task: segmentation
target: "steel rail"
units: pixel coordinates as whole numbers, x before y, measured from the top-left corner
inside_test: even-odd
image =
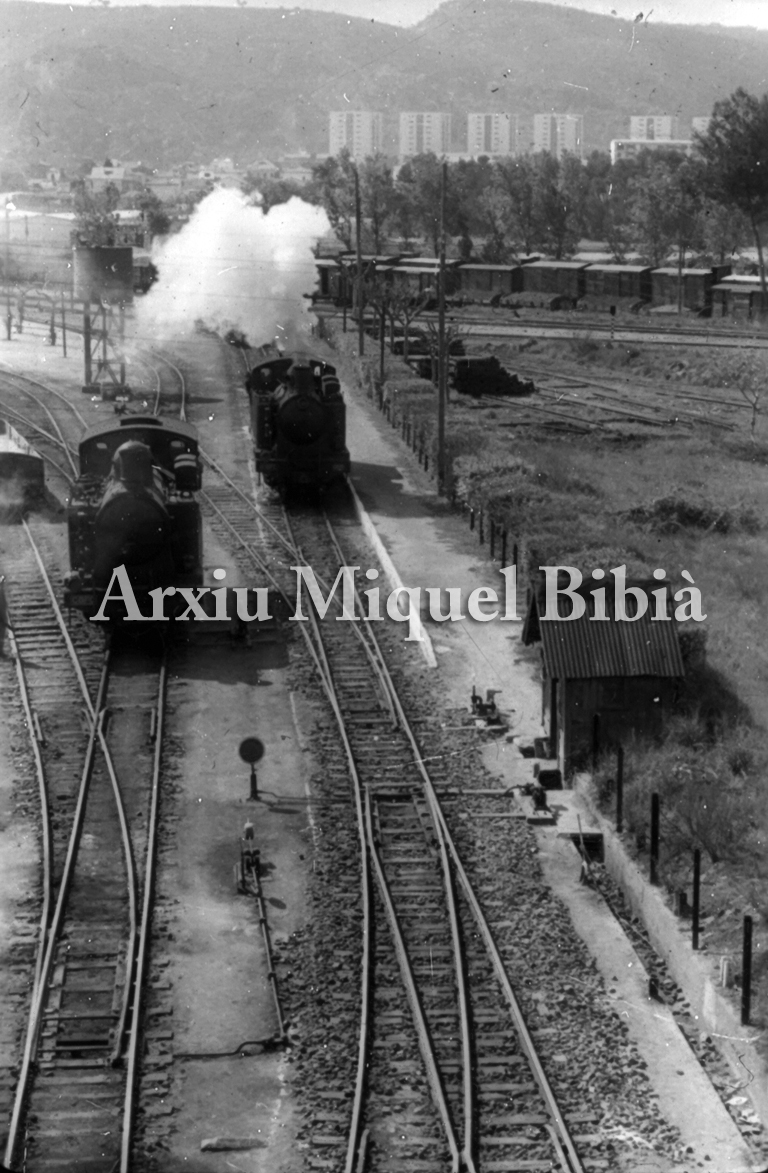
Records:
[[[91,716],[88,741],[71,833],[55,907],[51,921],[37,988],[34,993],[12,1115],[6,1144],[5,1165],[13,1166],[28,1086],[43,1024],[47,988],[53,966],[54,955],[63,919],[66,900],[72,880],[79,841],[85,816],[86,802],[95,760],[99,723]],[[97,694],[97,706],[101,707],[106,691],[108,676],[107,654]]]
[[[133,997],[129,1045],[126,1063],[126,1088],[121,1145],[120,1173],[130,1173],[130,1160],[135,1112],[136,1086],[141,1028],[142,993],[148,965],[150,941],[150,931],[157,863],[156,854],[163,741],[166,713],[168,661],[166,648],[160,669],[155,734],[155,746],[147,837],[147,855],[138,949],[134,974],[126,970],[126,988],[133,987]]]
[[[154,349],[150,349],[149,353],[170,368],[178,377],[181,387],[181,403],[179,411],[179,417],[182,422],[187,422],[187,417],[186,409],[187,405],[186,400],[187,396],[186,387],[186,381],[184,376],[180,369],[170,360]]]
[[[471,1021],[464,952],[462,944],[456,900],[447,848],[439,826],[435,823],[440,854],[451,933],[457,989],[457,998],[461,1031],[464,1138],[462,1153],[466,1173],[476,1173],[476,1159],[477,1135],[475,1105],[472,1082],[473,1057],[471,1043]],[[390,707],[395,714],[394,686],[388,674],[381,650],[376,639],[370,638],[373,654],[384,675]],[[343,564],[344,554],[328,515],[324,514],[327,530],[338,556]],[[362,614],[365,608],[360,592],[355,588],[356,601]],[[370,624],[366,623],[362,630],[373,637]],[[398,723],[402,722],[402,711],[397,716]]]
[[[359,1033],[357,1074],[345,1166],[345,1173],[363,1173],[367,1134],[360,1140],[364,1093],[367,1075],[370,1030],[371,978],[372,901],[368,845],[366,837],[360,785],[350,745],[346,735],[332,680],[331,672],[319,634],[315,630],[315,640],[302,622],[299,627],[339,727],[352,776],[361,858],[361,880],[363,915],[363,946],[361,968],[361,1016]],[[201,496],[215,512],[241,547],[261,570],[290,606],[284,589],[263,560],[245,540],[215,503],[203,492]],[[309,619],[310,627],[316,627],[315,612],[310,608]],[[289,546],[292,557],[300,558],[298,551]]]
[[[626,415],[636,415],[637,419],[643,420],[647,418],[636,414],[637,409],[651,410],[661,414],[662,418],[658,420],[647,419],[647,423],[684,424],[691,426],[695,423],[702,424],[730,431],[735,430],[736,425],[712,419],[702,413],[691,410],[684,407],[676,408],[674,403],[661,403],[656,398],[645,400],[628,394],[614,388],[603,386],[599,383],[589,382],[585,386],[597,388],[587,392],[594,399],[623,404],[627,410],[623,411],[617,407],[612,408],[615,414]],[[549,398],[557,395],[557,391],[553,388],[540,387],[539,391]],[[582,402],[584,407],[590,407],[589,403],[586,399]],[[670,416],[669,411],[678,411],[678,415]]]
[[[532,1071],[549,1111],[558,1139],[558,1156],[564,1173],[583,1173],[583,1166],[573,1144],[564,1118],[540,1061],[490,928],[467,875],[449,829],[435,789],[424,763],[422,753],[405,713],[388,669],[384,662],[384,672],[389,684],[401,726],[411,744],[415,761],[423,780],[428,801],[453,861],[455,871],[485,943],[487,951],[511,1011],[519,1038],[531,1065]],[[378,643],[374,631],[368,626],[369,638]]]
[[[48,394],[60,399],[73,413],[84,429],[88,426],[87,421],[76,407],[65,394],[31,376],[17,371],[12,365],[5,362],[0,362],[0,367],[6,368],[7,372],[20,381],[28,382],[44,391]],[[21,389],[23,393],[32,394]]]
[[[276,539],[280,542],[291,556],[296,555],[296,550],[275,525],[247,494],[235,483],[213,457],[200,447],[200,454],[205,463],[233,490],[271,532]]]
[[[0,401],[0,407],[5,415],[12,416],[14,421],[37,432],[56,447],[62,447],[61,442],[55,437],[20,413],[7,406],[4,402]],[[59,473],[70,485],[74,484],[75,478],[68,473],[59,463],[42,451],[39,456],[59,472]]]
[[[459,1173],[462,1156],[456,1134],[429,1028],[422,1005],[399,920],[373,831],[371,807],[372,802],[370,790],[366,787],[366,835],[371,857],[385,908],[406,994],[410,1005],[433,1101],[439,1113],[450,1151],[451,1159],[451,1173]],[[356,778],[356,785],[361,785]]]
[[[22,1063],[6,1147],[6,1164],[11,1165],[21,1122],[24,1098],[38,1044],[53,957],[63,919],[77,855],[95,758],[96,742],[103,754],[113,792],[121,831],[127,878],[129,921],[128,974],[135,948],[137,889],[134,857],[122,796],[111,755],[103,730],[102,720],[109,679],[110,651],[106,650],[95,702],[91,700],[90,692],[43,561],[28,524],[23,519],[22,524],[36,560],[71,661],[86,708],[89,724],[89,737],[73,823],[55,905],[50,921],[47,943],[32,1003]],[[122,1036],[129,998],[129,984],[126,980],[116,1036],[116,1047]]]
[[[22,388],[18,388],[22,393],[30,398],[42,408],[50,421],[58,438],[57,445],[64,450],[73,472],[77,477],[78,470],[71,451],[70,447],[64,438],[60,425],[46,404],[35,393]]]
[[[362,785],[334,686],[330,667],[325,655],[314,610],[309,608],[309,622],[313,632],[313,639],[302,623],[300,628],[307,643],[336,720],[349,766],[355,798],[361,848],[364,922],[362,1006],[358,1048],[358,1069],[345,1169],[345,1173],[351,1173],[364,1167],[364,1150],[360,1135],[367,1072],[370,1029],[371,969],[370,945],[372,926],[372,905],[368,875],[368,862],[373,856],[373,841],[362,806]],[[411,974],[411,987],[415,999],[411,1004],[430,1085],[436,1098],[436,1104],[446,1127],[448,1143],[456,1162],[455,1169],[459,1168],[460,1154],[448,1107],[444,1097],[438,1069],[432,1048],[428,1025],[424,1019],[415,985]],[[285,591],[261,558],[243,538],[225,515],[205,493],[201,495],[224,523],[237,541],[285,598]],[[303,557],[295,541],[287,546],[290,553],[303,563]],[[353,628],[370,658],[371,650],[367,641],[358,628]],[[371,661],[380,674],[379,652]],[[386,884],[380,865],[376,872]],[[287,527],[292,536],[290,521],[285,513]],[[393,937],[399,933],[399,927],[393,925]],[[246,502],[258,513],[256,507],[245,498]],[[386,905],[388,895],[382,892]]]
[[[198,495],[218,517],[227,528],[235,540],[254,562],[279,593],[289,608],[291,603],[284,588],[263,559],[243,537],[229,519],[204,490]],[[363,646],[380,683],[380,693],[383,706],[389,709],[394,726],[396,718],[388,697],[388,693],[381,675],[379,666],[370,648],[356,625],[353,630]],[[298,548],[281,535],[274,525],[266,519],[256,505],[247,498],[236,486],[232,485],[258,518],[267,522],[276,531],[288,553],[300,563],[307,564]],[[315,579],[321,587],[328,591],[328,586],[320,576]],[[284,519],[290,531],[287,513],[284,509]],[[230,479],[224,474],[225,480]]]
[[[95,724],[100,748],[105,761],[116,806],[116,811],[120,825],[127,880],[129,920],[129,935],[128,961],[132,967],[137,923],[138,886],[132,843],[120,787],[109,748],[103,731],[101,707],[92,705],[89,689],[79,664],[79,660],[42,559],[27,523],[22,522],[46,587],[59,626],[65,641],[88,712],[91,723]],[[121,1049],[129,998],[129,987],[126,981],[115,1037],[114,1062]]]
[[[371,859],[385,907],[396,953],[408,999],[433,1100],[442,1121],[452,1160],[452,1173],[458,1173],[460,1165],[460,1151],[428,1025],[423,1009],[389,886],[377,847],[372,823],[370,790],[365,787],[365,807],[361,832],[364,838],[363,859]],[[367,1015],[361,1015],[358,1057],[358,1072],[353,1103],[353,1119],[350,1134],[345,1172],[352,1169],[355,1157],[364,1162],[364,1154],[360,1155],[359,1131],[363,1113],[370,1031],[369,1021],[371,990],[370,972],[369,968],[366,972],[366,996],[364,1003],[368,1008]],[[335,716],[346,754],[356,800],[356,808],[360,812],[363,787],[333,682],[333,675],[325,655],[317,617],[310,608],[310,620],[314,636],[327,668],[324,678],[324,685]],[[379,648],[378,655],[370,657],[380,675],[383,664]],[[325,514],[329,532],[343,561],[343,554]],[[355,627],[364,645],[368,642],[360,630]],[[446,883],[450,888],[450,874],[444,873]],[[286,523],[293,538],[290,522],[286,512]],[[360,596],[356,591],[356,597],[362,610]],[[370,934],[369,928],[364,937],[368,941]],[[475,1173],[472,1166],[468,1173]]]
[[[32,993],[33,999],[39,985],[47,930],[50,919],[53,894],[53,860],[51,815],[47,781],[28,684],[21,654],[11,620],[12,612],[9,608],[7,631],[11,650],[15,663],[20,695],[32,751],[38,783],[42,829],[42,858],[43,898],[40,919],[40,931]]]
[[[26,415],[9,405],[3,399],[0,403],[3,413],[12,416],[18,421],[30,428],[54,445],[65,452],[72,452],[71,446],[58,435],[54,435],[46,429],[37,424]]]

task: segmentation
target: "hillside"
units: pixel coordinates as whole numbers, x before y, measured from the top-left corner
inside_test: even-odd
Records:
[[[533,113],[548,109],[584,113],[587,148],[606,147],[609,139],[626,133],[630,113],[679,113],[686,124],[740,85],[756,93],[768,89],[768,34],[753,31],[629,22],[542,3],[488,0],[481,6],[450,0],[419,24],[408,30],[330,13],[240,8],[95,8],[7,0],[0,11],[3,46],[0,95],[6,114],[5,155],[22,160],[67,163],[108,155],[167,165],[189,159],[202,162],[226,153],[240,162],[295,149],[327,151],[328,110],[361,107],[385,111],[389,149],[396,149],[397,113],[405,109],[450,110],[454,116],[454,150],[464,147],[466,111],[499,109],[519,113],[527,137]]]

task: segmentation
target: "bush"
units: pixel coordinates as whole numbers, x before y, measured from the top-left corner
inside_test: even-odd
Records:
[[[761,529],[760,520],[754,509],[732,508],[715,505],[705,499],[691,500],[673,493],[627,511],[625,515],[630,521],[647,526],[652,532],[662,535],[674,534],[685,528],[726,534],[740,532],[754,535]]]

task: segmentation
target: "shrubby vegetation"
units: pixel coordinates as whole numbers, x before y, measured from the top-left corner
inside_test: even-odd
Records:
[[[720,264],[741,248],[754,242],[763,265],[759,227],[768,211],[768,94],[759,100],[739,89],[732,97],[716,103],[708,133],[697,137],[695,155],[688,158],[675,151],[646,151],[612,165],[606,152],[593,152],[584,164],[568,154],[559,160],[546,153],[498,159],[461,160],[448,166],[444,222],[454,255],[499,264],[539,250],[558,259],[572,255],[580,238],[605,241],[615,261],[623,263],[630,248],[656,268],[673,255],[681,268],[693,257]],[[339,239],[350,250],[354,239],[356,174],[360,193],[364,250],[380,253],[387,238],[397,239],[402,247],[410,247],[418,235],[435,254],[439,253],[442,162],[432,153],[411,157],[396,173],[382,156],[370,157],[357,167],[346,151],[315,166],[313,184],[301,194],[323,205]]]

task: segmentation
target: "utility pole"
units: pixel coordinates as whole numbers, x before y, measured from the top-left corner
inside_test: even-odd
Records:
[[[438,493],[443,493],[445,489],[445,433],[447,390],[447,360],[445,340],[445,263],[446,259],[445,212],[447,173],[447,161],[443,160],[442,167],[440,205],[440,244],[438,286],[438,438],[437,473]]]
[[[358,337],[359,355],[363,357],[364,351],[363,293],[363,272],[361,242],[361,225],[362,221],[359,176],[358,167],[354,166],[355,191],[356,248],[357,277],[356,282],[356,299],[358,319]]]

